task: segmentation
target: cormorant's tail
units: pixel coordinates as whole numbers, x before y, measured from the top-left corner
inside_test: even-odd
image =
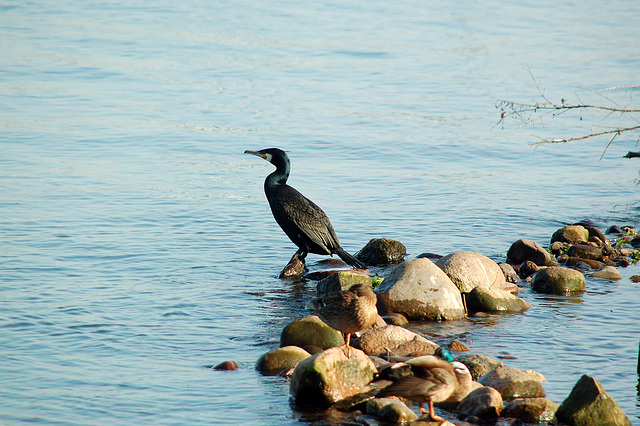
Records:
[[[335,252],[343,261],[353,267],[360,269],[367,269],[366,265],[362,262],[350,254],[340,247],[338,247]]]

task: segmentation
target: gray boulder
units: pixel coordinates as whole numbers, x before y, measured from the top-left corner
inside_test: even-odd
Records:
[[[467,354],[456,357],[456,361],[461,362],[466,365],[470,372],[473,380],[478,380],[482,376],[491,371],[499,367],[504,367],[505,364],[493,358],[480,354]]]
[[[592,278],[596,278],[610,280],[614,281],[622,279],[621,275],[615,267],[611,266],[604,266],[603,268],[594,272],[591,276]]]
[[[540,270],[533,275],[531,283],[533,290],[540,293],[563,295],[568,295],[582,292],[586,287],[584,275],[579,271],[563,267],[554,266],[546,268]]]
[[[414,412],[401,401],[394,398],[378,398],[366,402],[366,410],[367,414],[377,417],[382,421],[394,424],[404,424],[409,423],[418,419],[418,415]]]
[[[406,261],[394,268],[389,275],[375,290],[378,297],[378,309],[382,315],[393,313],[400,313],[410,319],[421,320],[450,320],[463,318],[465,314],[460,292],[447,275],[437,266],[426,257]]]
[[[370,355],[375,355],[386,354],[387,349],[397,356],[404,356],[414,352],[423,352],[429,354],[434,354],[439,345],[422,336],[403,327],[392,325],[369,330],[362,334],[354,343],[354,347],[358,348]]]
[[[534,376],[514,367],[508,367],[499,367],[487,373],[478,379],[478,382],[486,386],[489,386],[497,390],[505,401],[509,401],[518,398],[523,398],[544,397],[546,393],[540,382]]]
[[[629,419],[618,405],[605,391],[600,383],[595,379],[584,374],[578,381],[567,398],[562,403],[556,413],[557,420],[573,426],[601,426],[605,425],[614,426],[632,426]]]
[[[495,388],[484,386],[474,390],[465,397],[460,403],[457,408],[458,414],[463,418],[471,416],[485,421],[494,420],[499,417],[503,407],[503,400],[500,393]]]
[[[462,293],[468,293],[476,287],[482,287],[504,289],[506,284],[505,278],[504,274],[496,262],[485,256],[479,253],[468,251],[460,251],[448,255],[437,260],[435,264],[442,269]]]

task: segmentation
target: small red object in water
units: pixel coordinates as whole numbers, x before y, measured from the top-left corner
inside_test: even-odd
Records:
[[[227,370],[225,371],[231,370],[235,370],[239,368],[239,364],[237,362],[233,361],[225,361],[213,367],[214,370]]]

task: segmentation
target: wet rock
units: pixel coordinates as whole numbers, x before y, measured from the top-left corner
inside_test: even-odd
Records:
[[[447,345],[447,349],[450,351],[457,352],[464,352],[469,351],[469,349],[467,345],[457,339],[452,341]]]
[[[543,397],[538,397],[536,398],[517,398],[505,404],[502,414],[503,417],[511,417],[519,419],[525,423],[533,423],[535,424],[542,423],[546,424],[551,423],[559,406],[559,405]]]
[[[580,272],[572,269],[554,266],[548,268],[542,269],[533,275],[532,282],[532,289],[537,292],[542,293],[562,295],[567,295],[582,292],[586,287],[584,275]]]
[[[526,278],[532,275],[536,272],[540,270],[540,268],[538,265],[531,261],[525,261],[520,265],[519,269],[519,273],[520,277],[525,278]]]
[[[600,243],[605,243],[608,241],[605,235],[601,230],[594,226],[585,224],[580,224],[588,231],[589,239],[589,240],[594,239],[596,239],[600,241]]]
[[[373,363],[368,356],[359,350],[351,350],[351,356],[347,357],[344,349],[340,347],[334,347],[326,350],[300,362],[296,368],[291,378],[290,393],[296,402],[313,404],[319,406],[327,406],[351,396],[364,392],[368,383],[372,380],[377,371]]]
[[[256,369],[265,375],[277,375],[284,370],[297,366],[299,362],[311,356],[312,355],[300,347],[294,346],[286,346],[268,352],[262,355],[257,361],[255,367]]]
[[[355,256],[357,258],[366,264],[375,266],[380,265],[396,264],[402,262],[406,253],[406,248],[401,242],[386,238],[376,238],[369,241]]]
[[[556,241],[572,243],[573,244],[581,242],[587,242],[589,238],[589,231],[580,225],[571,225],[565,227],[558,230],[552,235],[551,239],[551,243]]]
[[[504,289],[506,283],[504,275],[498,264],[486,256],[479,253],[468,251],[460,251],[448,255],[436,261],[435,264],[442,269],[462,293],[468,293],[474,288],[479,286],[482,287]]]
[[[571,245],[570,243],[565,242],[555,241],[550,245],[550,249],[551,253],[557,256],[565,253]]]
[[[316,315],[310,315],[294,321],[286,326],[281,333],[280,346],[297,346],[305,349],[313,347],[318,347],[322,349],[326,349],[335,346],[340,346],[345,344],[344,338],[342,333],[330,327],[326,324]]]
[[[518,275],[514,269],[513,266],[507,263],[499,263],[498,265],[502,271],[506,282],[516,284],[520,282],[521,281]]]
[[[600,383],[595,379],[584,374],[578,381],[567,398],[561,404],[556,413],[557,420],[575,426],[598,426],[602,425],[623,426],[630,426],[631,422],[615,401],[607,394]]]
[[[472,416],[486,421],[495,419],[499,417],[503,407],[503,400],[499,392],[495,389],[491,387],[483,386],[471,392],[457,407],[457,411],[463,419],[467,417]]]
[[[354,347],[358,348],[371,355],[387,354],[387,348],[393,355],[402,356],[418,351],[433,355],[438,347],[438,345],[418,334],[399,326],[392,325],[388,325],[384,327],[369,330],[364,333],[353,343]]]
[[[354,270],[341,270],[343,271],[338,271],[320,280],[317,285],[317,295],[321,296],[325,294],[347,290],[356,284],[362,284],[372,286],[372,280],[370,276],[362,272]]]
[[[433,261],[435,262],[437,260],[443,257],[442,255],[434,253],[426,252],[420,254],[415,258],[428,258]]]
[[[603,252],[602,248],[594,246],[583,244],[577,244],[572,246],[571,246],[567,252],[567,255],[571,257],[576,257],[584,259],[602,260],[603,256]]]
[[[590,269],[602,269],[605,265],[604,263],[596,260],[576,257],[569,257],[564,264],[568,267],[573,267],[578,265],[582,263],[586,264]]]
[[[604,232],[607,234],[624,234],[627,232],[625,232],[619,227],[615,225],[608,227],[607,230]]]
[[[465,313],[461,295],[458,289],[443,271],[427,258],[421,258],[406,261],[394,268],[387,277],[375,290],[378,297],[378,309],[382,315],[390,313],[400,313],[411,319],[424,320],[450,320],[463,318]]]
[[[516,398],[521,398],[544,397],[546,393],[540,382],[531,375],[514,367],[508,367],[499,367],[487,373],[478,379],[478,382],[486,386],[489,386],[497,390],[505,401],[509,401]]]
[[[590,275],[591,277],[609,280],[619,280],[622,278],[620,274],[616,268],[612,266],[606,266]]]
[[[480,377],[493,370],[499,367],[503,367],[506,366],[502,362],[487,356],[480,354],[469,354],[467,355],[463,355],[456,357],[456,361],[459,361],[466,365],[470,372],[473,379],[477,381]]]
[[[509,313],[519,312],[523,312],[532,306],[522,299],[504,290],[494,288],[476,287],[466,297],[467,308],[471,312]]]
[[[230,371],[235,370],[239,368],[239,364],[235,361],[225,361],[221,363],[216,365],[217,366],[212,367],[212,369],[222,371]]]
[[[400,314],[393,313],[384,317],[383,318],[386,322],[388,324],[399,326],[403,326],[409,324],[409,321],[404,315]]]
[[[279,274],[279,279],[294,279],[301,278],[304,274],[306,270],[305,262],[301,261],[298,256],[294,256]]]
[[[381,420],[389,423],[398,424],[409,423],[418,419],[418,415],[414,412],[401,401],[394,398],[379,398],[367,401],[366,410],[367,414],[375,416]]]
[[[549,266],[555,264],[555,260],[550,253],[549,253],[538,243],[532,240],[524,239],[520,239],[512,244],[507,253],[507,263],[518,265],[528,260],[532,261],[539,266]]]

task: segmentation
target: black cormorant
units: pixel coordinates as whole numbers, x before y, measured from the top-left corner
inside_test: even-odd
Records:
[[[279,148],[270,148],[257,151],[246,150],[244,154],[250,154],[258,156],[268,161],[275,166],[276,170],[266,177],[264,184],[265,193],[276,221],[291,240],[300,249],[293,255],[303,261],[308,253],[327,255],[337,254],[344,261],[355,268],[366,269],[365,265],[342,248],[334,230],[327,216],[322,209],[295,189],[286,183],[290,173],[290,162],[286,153]]]

